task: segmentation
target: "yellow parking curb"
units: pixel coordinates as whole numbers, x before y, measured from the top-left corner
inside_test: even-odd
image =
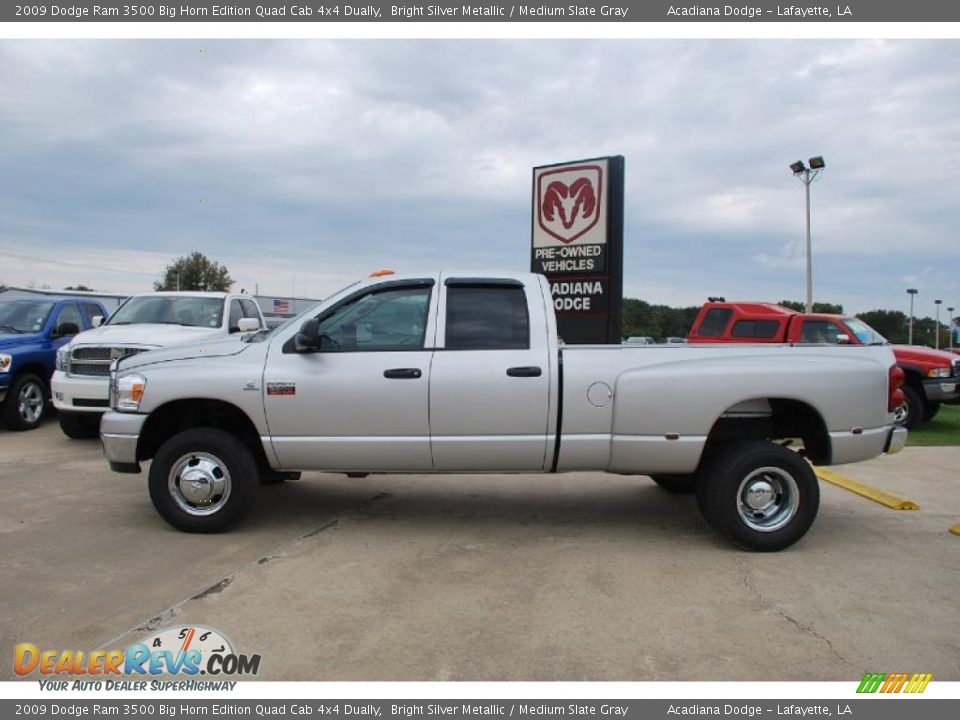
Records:
[[[889,508],[899,510],[919,510],[921,506],[910,500],[898,497],[873,487],[858,482],[842,474],[822,468],[815,468],[815,473],[820,479],[872,500]],[[957,530],[960,535],[960,524],[952,530]]]
[[[951,533],[960,536],[960,524],[957,524],[950,528],[949,531]]]

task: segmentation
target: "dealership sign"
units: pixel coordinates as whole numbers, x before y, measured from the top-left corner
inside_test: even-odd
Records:
[[[566,343],[619,343],[622,293],[623,156],[613,156],[534,168],[531,271],[547,275],[557,313],[559,333]]]

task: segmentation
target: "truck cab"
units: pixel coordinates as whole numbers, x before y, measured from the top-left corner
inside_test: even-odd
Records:
[[[51,379],[58,349],[82,331],[93,327],[93,318],[107,313],[99,301],[84,299],[31,298],[0,301],[0,423],[9,430],[29,430],[39,426],[47,413]]]
[[[860,319],[851,316],[821,313],[802,313],[773,303],[712,301],[702,306],[688,336],[690,343],[775,343],[853,345],[889,345],[883,336]],[[905,382],[903,388],[905,401],[896,414],[898,423],[910,429],[935,417],[942,403],[960,403],[960,359],[950,353],[913,345],[892,345],[892,349],[898,365],[904,372]]]

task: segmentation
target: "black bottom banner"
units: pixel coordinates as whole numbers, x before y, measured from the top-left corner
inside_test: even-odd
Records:
[[[200,717],[251,717],[296,718],[312,717],[404,719],[426,717],[440,717],[454,719],[560,717],[597,718],[630,718],[636,720],[669,720],[680,717],[703,716],[734,718],[834,717],[861,720],[937,720],[960,717],[960,700],[877,696],[867,699],[831,700],[672,700],[650,699],[628,700],[613,699],[559,700],[430,700],[426,699],[374,700],[309,699],[257,700],[221,698],[123,699],[63,698],[20,701],[0,699],[0,718],[128,717],[177,718]]]

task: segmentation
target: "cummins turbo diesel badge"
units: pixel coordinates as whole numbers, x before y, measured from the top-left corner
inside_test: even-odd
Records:
[[[283,395],[287,395],[291,396],[296,394],[296,387],[294,382],[267,382],[267,394],[275,396]]]

